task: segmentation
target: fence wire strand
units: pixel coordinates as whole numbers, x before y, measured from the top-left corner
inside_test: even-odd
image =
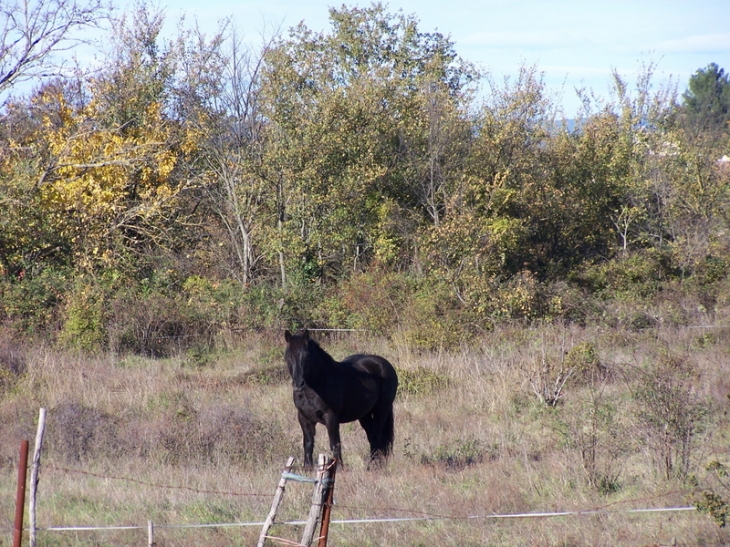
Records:
[[[155,483],[129,477],[107,475],[76,469],[71,469],[51,464],[46,464],[42,467],[66,473],[78,474],[106,480],[112,480],[128,482],[159,489],[188,491],[193,493],[228,496],[247,497],[271,497],[270,493],[263,494],[261,493],[246,493],[226,491],[199,489],[187,486],[169,485]]]
[[[411,509],[390,507],[368,508],[348,505],[332,504],[333,508],[339,511],[344,510],[366,514],[376,511],[382,514],[394,513],[407,514],[411,516],[366,516],[358,518],[332,519],[331,524],[349,525],[356,524],[393,523],[444,520],[456,521],[533,518],[578,517],[602,513],[611,514],[647,514],[651,513],[697,511],[694,506],[627,508],[610,509],[618,505],[639,504],[652,502],[669,496],[684,493],[680,491],[672,491],[653,496],[615,502],[586,509],[549,512],[530,512],[499,514],[495,513],[479,515],[450,515]],[[53,464],[44,464],[45,468],[60,472],[84,475],[106,480],[124,481],[154,488],[186,491],[199,494],[246,497],[271,497],[271,493],[247,493],[201,489],[185,486],[159,484],[129,477],[104,475],[88,471],[67,468]],[[145,530],[149,525],[124,525],[120,526],[61,526],[39,527],[35,530],[48,532],[85,531]],[[165,529],[216,528],[233,527],[262,527],[264,522],[235,522],[229,523],[176,524],[154,524],[155,529]],[[277,522],[276,525],[297,526],[304,526],[306,521],[293,521]]]

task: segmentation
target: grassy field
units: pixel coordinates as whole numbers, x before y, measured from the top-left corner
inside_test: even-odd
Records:
[[[511,546],[648,545],[716,546],[730,544],[730,534],[699,511],[633,513],[631,509],[691,506],[698,493],[713,486],[705,466],[712,461],[729,462],[730,447],[727,417],[730,380],[730,327],[726,319],[715,318],[703,328],[605,329],[569,326],[501,327],[484,335],[476,346],[457,352],[419,353],[400,343],[356,334],[317,336],[324,347],[338,360],[357,350],[382,354],[398,367],[401,387],[396,403],[396,440],[394,454],[383,470],[365,470],[366,437],[357,424],[342,426],[345,469],[337,474],[333,520],[431,516],[433,520],[331,525],[329,546]],[[164,361],[113,355],[91,357],[66,354],[48,348],[19,346],[6,334],[0,348],[4,361],[0,422],[2,544],[11,545],[19,440],[33,440],[39,407],[49,409],[37,514],[39,526],[143,526],[155,522],[157,546],[255,545],[260,528],[238,526],[195,528],[182,525],[264,521],[281,471],[289,454],[301,459],[300,433],[283,360],[283,336],[273,333],[226,338],[215,353],[188,352]],[[90,531],[39,531],[39,545],[146,545],[146,529]],[[299,520],[307,515],[312,485],[289,483],[278,520]],[[582,510],[605,509],[596,513],[544,518],[487,518],[492,515]],[[294,541],[302,533],[298,527],[278,525],[272,533]],[[326,451],[326,433],[319,427],[315,453]]]

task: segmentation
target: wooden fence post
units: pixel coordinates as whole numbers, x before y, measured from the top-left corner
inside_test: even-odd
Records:
[[[154,528],[152,520],[148,520],[148,547],[155,547],[154,534]]]
[[[16,508],[14,526],[13,543],[13,547],[20,547],[22,541],[23,523],[26,483],[29,443],[28,439],[21,442],[18,472],[18,481],[16,497]]]
[[[269,530],[273,524],[279,506],[283,496],[287,479],[287,476],[291,471],[294,461],[294,457],[290,456],[287,461],[279,483],[277,487],[270,511],[264,524],[256,547],[263,547]]]
[[[327,458],[324,454],[320,454],[318,460],[317,482],[313,496],[309,515],[302,538],[301,545],[305,547],[309,547],[314,539],[314,534],[318,524],[321,520],[326,485],[330,482],[330,478],[334,467],[332,459]]]
[[[29,543],[30,547],[36,547],[36,499],[40,468],[40,460],[42,448],[46,415],[46,408],[40,408],[39,417],[33,457],[31,466],[29,504],[29,518],[30,530]]]

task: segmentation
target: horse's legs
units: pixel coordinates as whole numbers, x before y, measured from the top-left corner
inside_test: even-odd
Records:
[[[391,435],[385,430],[388,429],[392,435],[392,421],[390,427],[388,427],[389,420],[392,420],[392,407],[383,405],[375,407],[371,413],[361,419],[360,422],[366,432],[370,445],[370,451],[368,467],[375,462],[382,463],[388,455],[390,449]]]
[[[313,453],[316,428],[316,423],[311,422],[308,420],[300,413],[298,416],[303,435],[304,466],[308,469],[313,468]]]
[[[324,425],[326,426],[329,438],[330,445],[330,449],[333,455],[333,457],[336,461],[338,466],[342,466],[344,464],[341,453],[340,428],[340,424],[338,419],[332,412],[328,412],[324,418]]]
[[[369,413],[358,420],[360,424],[366,433],[370,447],[369,461],[373,460],[378,449],[379,444],[378,431],[375,426],[374,413]]]

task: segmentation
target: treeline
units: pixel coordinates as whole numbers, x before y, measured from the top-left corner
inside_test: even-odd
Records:
[[[638,327],[663,318],[649,312],[627,318],[610,312],[607,302],[655,303],[667,290],[710,313],[730,299],[730,163],[718,161],[730,151],[730,82],[715,63],[697,71],[681,98],[671,86],[657,90],[652,87],[652,66],[646,66],[634,89],[615,73],[613,97],[599,102],[583,92],[583,109],[572,125],[564,119],[536,67],[523,67],[516,78],[500,83],[459,57],[449,37],[420,30],[415,16],[389,12],[387,6],[330,9],[330,30],[317,34],[301,24],[253,49],[227,24],[213,37],[182,27],[174,39],[162,40],[163,15],[143,4],[109,31],[106,58],[91,71],[46,80],[29,95],[7,101],[0,116],[0,319],[11,329],[85,350],[138,351],[159,356],[178,347],[209,348],[224,331],[301,326],[356,328],[402,336],[423,347],[456,345],[501,320],[633,321]],[[673,321],[690,321],[675,309]],[[0,91],[14,84],[0,77]]]

